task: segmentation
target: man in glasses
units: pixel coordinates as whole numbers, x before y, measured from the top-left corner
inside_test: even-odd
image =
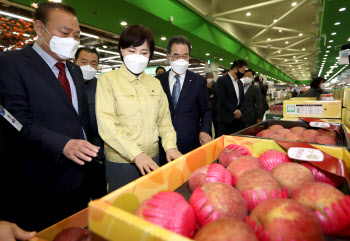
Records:
[[[211,125],[211,111],[209,106],[209,102],[206,85],[206,79],[198,74],[192,72],[188,70],[189,61],[191,49],[191,45],[188,39],[183,36],[174,36],[169,41],[167,45],[167,57],[170,62],[171,70],[156,76],[161,82],[164,92],[167,94],[173,125],[177,134],[177,145],[180,152],[184,154],[193,150],[198,147],[211,141],[211,137],[209,133]],[[164,150],[160,150],[160,154],[164,154]],[[160,155],[161,159],[165,155]]]

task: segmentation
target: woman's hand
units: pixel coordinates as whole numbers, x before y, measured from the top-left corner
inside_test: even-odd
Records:
[[[139,169],[143,176],[144,175],[147,173],[149,173],[153,170],[155,170],[159,168],[159,167],[147,154],[143,153],[142,153],[135,157],[134,162]]]
[[[32,238],[36,235],[36,232],[29,232],[25,231],[17,226],[16,224],[4,221],[0,221],[0,241],[15,241],[16,239],[19,240],[28,240]]]
[[[166,152],[166,158],[168,162],[172,162],[171,161],[176,159],[183,155],[183,154],[176,149],[174,148],[170,149]]]

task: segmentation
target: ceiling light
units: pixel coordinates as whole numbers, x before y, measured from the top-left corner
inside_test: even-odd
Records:
[[[327,48],[331,48],[331,46],[327,46]]]
[[[34,8],[38,8],[38,6],[39,4],[34,2],[30,4],[32,5],[31,6]]]
[[[324,55],[326,57],[329,55]]]
[[[127,22],[123,21],[120,23],[122,26],[126,26],[127,24]]]
[[[333,25],[340,25],[340,22],[337,22]]]
[[[297,4],[298,3],[294,2],[290,5],[292,6],[296,6]]]
[[[278,53],[281,53],[281,51],[278,51]]]
[[[328,41],[331,43],[334,41],[332,40]]]
[[[272,22],[276,22],[275,23],[279,20],[276,19]]]
[[[301,34],[300,32],[299,36],[303,36],[302,32]]]
[[[223,58],[218,59],[221,61],[223,61]]]
[[[305,48],[303,48],[302,51],[305,51]]]
[[[283,60],[286,61],[287,61],[287,59]]]
[[[307,59],[307,57],[303,58],[306,59]]]
[[[349,37],[347,41],[350,41],[350,39]]]
[[[209,56],[211,54],[207,53],[206,52],[206,56]]]
[[[32,22],[32,20],[28,18],[18,15],[2,11],[0,11],[0,15],[3,15],[15,18],[21,19],[23,20]]]
[[[293,58],[296,58],[296,56],[293,56]]]
[[[340,8],[339,11],[341,12],[346,10],[346,8]]]
[[[230,62],[231,66],[233,63],[234,62]]]
[[[329,53],[328,49],[326,52],[327,53]]]
[[[296,70],[294,69],[293,69],[291,70]]]
[[[107,46],[105,45],[102,46],[103,48],[107,48]]]
[[[279,32],[281,33],[282,31],[280,28]]]
[[[291,66],[290,64],[289,66]]]
[[[294,61],[297,62],[298,62],[298,60]]]
[[[286,41],[285,44],[288,44],[290,42]]]
[[[336,35],[338,33],[334,32],[332,33],[330,34],[332,35]]]
[[[166,37],[161,37],[161,40],[165,41],[166,39]]]
[[[270,41],[272,39],[268,38],[267,41]]]
[[[61,0],[49,0],[49,2],[53,2],[60,3],[63,1]]]
[[[246,16],[251,16],[251,14],[252,13],[248,12],[247,11]]]
[[[98,39],[99,37],[99,36],[86,33],[82,32],[80,32],[80,36],[81,35],[94,38]]]

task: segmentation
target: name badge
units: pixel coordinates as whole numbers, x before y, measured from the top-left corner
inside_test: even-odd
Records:
[[[6,120],[19,131],[21,131],[22,127],[23,127],[22,124],[17,121],[2,105],[0,105],[0,115],[4,117],[5,119]]]

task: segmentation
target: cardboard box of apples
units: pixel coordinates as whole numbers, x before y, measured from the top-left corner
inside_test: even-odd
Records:
[[[131,183],[100,199],[90,203],[89,218],[89,228],[91,233],[108,240],[213,240],[288,240],[341,240],[350,235],[350,197],[345,195],[349,190],[349,179],[343,160],[350,161],[350,154],[346,149],[326,146],[301,143],[291,146],[292,142],[288,142],[231,136],[222,136],[149,174]],[[185,187],[193,192],[184,197],[178,187]]]

